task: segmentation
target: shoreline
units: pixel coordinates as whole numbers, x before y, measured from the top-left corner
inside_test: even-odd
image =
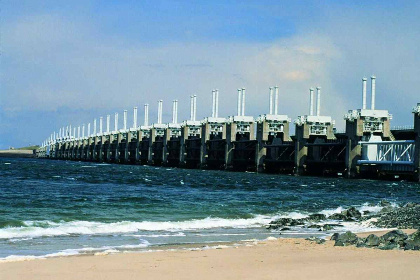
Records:
[[[0,150],[0,158],[36,158],[36,153],[35,155],[34,150],[25,150],[14,149],[10,150]]]
[[[397,277],[407,279],[415,279],[420,273],[420,251],[404,251],[398,250],[386,251],[369,248],[358,248],[354,246],[342,247],[334,247],[334,242],[329,240],[323,244],[319,244],[300,238],[278,238],[274,240],[252,241],[238,245],[221,245],[195,249],[148,251],[134,251],[127,253],[119,253],[58,257],[25,261],[0,262],[0,278],[5,279],[117,279],[134,279],[140,277],[144,279],[278,279],[341,279],[393,279]],[[390,230],[383,230],[378,234],[384,234]]]
[[[282,240],[312,242],[303,237],[282,237],[281,234],[277,236],[268,236],[267,238],[258,240],[258,239],[231,241],[221,241],[202,243],[167,244],[158,244],[142,249],[128,249],[124,251],[108,250],[88,253],[64,255],[59,252],[40,256],[15,256],[16,258],[4,259],[0,259],[0,265],[6,263],[21,262],[46,260],[62,258],[90,257],[112,255],[127,254],[167,252],[179,252],[198,251],[213,250],[229,248],[248,247],[257,245],[261,243]],[[371,231],[356,232],[356,235],[361,238],[366,238],[369,234],[374,234],[380,237],[381,236],[397,228],[388,228],[390,229],[379,230],[375,229]],[[409,235],[415,232],[415,229],[403,229],[402,231]],[[324,239],[327,242],[333,242],[330,235]]]

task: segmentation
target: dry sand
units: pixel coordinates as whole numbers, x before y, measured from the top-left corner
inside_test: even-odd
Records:
[[[14,262],[0,263],[0,279],[106,279],[257,279],[382,279],[420,279],[420,251],[384,251],[373,249],[351,247],[334,247],[332,241],[328,241],[324,244],[320,245],[301,239],[279,239],[260,242],[252,246],[243,246],[226,248],[191,251],[172,251],[124,253],[111,255],[91,256],[78,256]]]

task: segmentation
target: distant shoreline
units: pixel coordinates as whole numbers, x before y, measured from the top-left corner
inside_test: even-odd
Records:
[[[36,154],[34,152],[34,150],[22,150],[14,149],[11,149],[7,150],[0,150],[0,158],[35,158],[36,156]]]

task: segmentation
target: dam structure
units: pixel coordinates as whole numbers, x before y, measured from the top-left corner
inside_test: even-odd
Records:
[[[321,112],[321,87],[309,88],[309,109],[307,114],[300,115],[294,121],[295,135],[290,134],[291,118],[281,112],[279,102],[283,97],[278,86],[270,86],[267,113],[254,117],[246,114],[246,88],[238,88],[236,114],[226,117],[219,117],[219,89],[212,89],[212,105],[211,116],[197,121],[197,95],[190,95],[190,118],[181,122],[178,119],[178,100],[172,100],[172,118],[170,123],[163,123],[163,100],[157,100],[158,112],[156,122],[149,124],[149,104],[144,104],[144,121],[142,125],[138,124],[138,107],[133,108],[132,124],[128,124],[128,110],[123,110],[123,126],[119,128],[119,113],[114,114],[113,130],[111,127],[111,115],[106,115],[105,124],[103,117],[77,127],[69,125],[58,129],[47,138],[36,152],[36,156],[40,158],[176,167],[262,172],[301,175],[332,176],[344,176],[350,178],[400,178],[420,182],[420,102],[413,109],[413,125],[391,128],[392,115],[386,110],[379,110],[375,108],[376,90],[376,77],[372,76],[370,80],[371,106],[367,109],[367,78],[362,78],[362,109],[351,109],[344,116],[345,124],[345,132],[337,132],[333,118]]]

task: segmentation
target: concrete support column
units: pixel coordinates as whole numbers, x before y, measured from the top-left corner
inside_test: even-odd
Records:
[[[71,153],[71,159],[74,160],[76,159],[76,151],[77,141],[75,140],[73,140],[71,146],[72,144]],[[51,152],[50,150],[50,155],[52,156]]]
[[[104,149],[104,145],[105,141],[106,140],[104,135],[99,136],[100,139],[99,144],[99,149],[98,153],[99,153],[98,157],[98,161],[101,162],[103,162]]]
[[[82,160],[80,161],[84,160],[83,152],[84,150],[84,139],[82,139],[80,140],[79,149],[79,160]]]
[[[164,132],[163,143],[163,147],[162,162],[162,166],[163,166],[167,165],[168,155],[168,142],[170,139],[171,132],[171,128],[168,127]]]
[[[415,172],[414,177],[417,182],[420,182],[420,102],[419,104],[418,102],[417,107],[415,107],[413,111],[414,115],[414,122],[415,142],[415,157],[414,161],[415,167]]]
[[[305,124],[301,125],[296,125],[296,129],[295,136],[296,134],[295,151],[295,175],[300,175],[304,174],[305,169],[305,165],[308,151],[307,147],[304,145],[308,142],[307,141],[309,134],[309,126]]]
[[[93,159],[93,152],[92,148],[94,145],[94,139],[93,137],[89,137],[88,140],[88,150],[87,161],[92,161]]]
[[[211,140],[210,139],[210,131],[209,123],[205,122],[207,123],[203,123],[201,127],[201,138],[200,157],[200,168],[204,168],[206,166],[207,152],[207,141]]]
[[[106,155],[106,160],[107,162],[111,162],[112,160],[111,155],[112,157],[112,145],[114,140],[114,136],[115,135],[111,134],[109,136],[109,141],[107,147],[104,152]]]
[[[262,172],[264,169],[264,160],[266,156],[266,149],[264,146],[268,140],[268,133],[269,127],[268,123],[264,120],[262,122],[258,122],[257,125],[257,130],[256,139],[257,141],[255,159],[255,164],[257,172]]]
[[[346,120],[346,134],[347,138],[346,147],[346,178],[353,178],[359,175],[359,171],[359,167],[358,169],[357,161],[361,159],[362,150],[359,144],[360,139],[363,135],[362,130],[363,132],[363,122],[360,118],[352,121]]]
[[[70,141],[66,142],[65,158],[67,161],[70,157]]]
[[[126,141],[124,147],[124,161],[125,163],[129,162],[129,145],[132,140],[132,135],[130,131],[126,133]]]
[[[186,153],[185,140],[188,139],[188,128],[189,127],[185,126],[181,128],[180,146],[180,159],[179,163],[180,167],[181,167],[185,166],[185,159]]]
[[[98,145],[97,144],[98,140],[96,134],[93,134],[92,139],[92,150],[91,161],[97,161],[97,149]]]
[[[77,142],[77,147],[76,158],[77,160],[81,160],[81,153],[82,139],[81,141],[79,137],[79,140]]]
[[[119,132],[117,135],[116,140],[116,148],[115,155],[114,159],[115,163],[120,163],[120,153],[121,153],[120,149],[122,138],[123,137],[122,133]]]
[[[156,138],[156,129],[154,128],[153,127],[150,131],[149,143],[148,150],[148,164],[151,165],[153,164],[153,146],[155,142]]]
[[[135,163],[137,164],[140,160],[140,145],[142,138],[142,133],[139,129],[136,133],[137,133],[137,137],[135,153],[136,153],[135,158]]]
[[[232,122],[233,123],[228,123],[226,126],[226,141],[225,160],[225,169],[228,169],[232,167],[233,163],[234,145],[235,140],[236,142],[236,138],[237,124]]]

